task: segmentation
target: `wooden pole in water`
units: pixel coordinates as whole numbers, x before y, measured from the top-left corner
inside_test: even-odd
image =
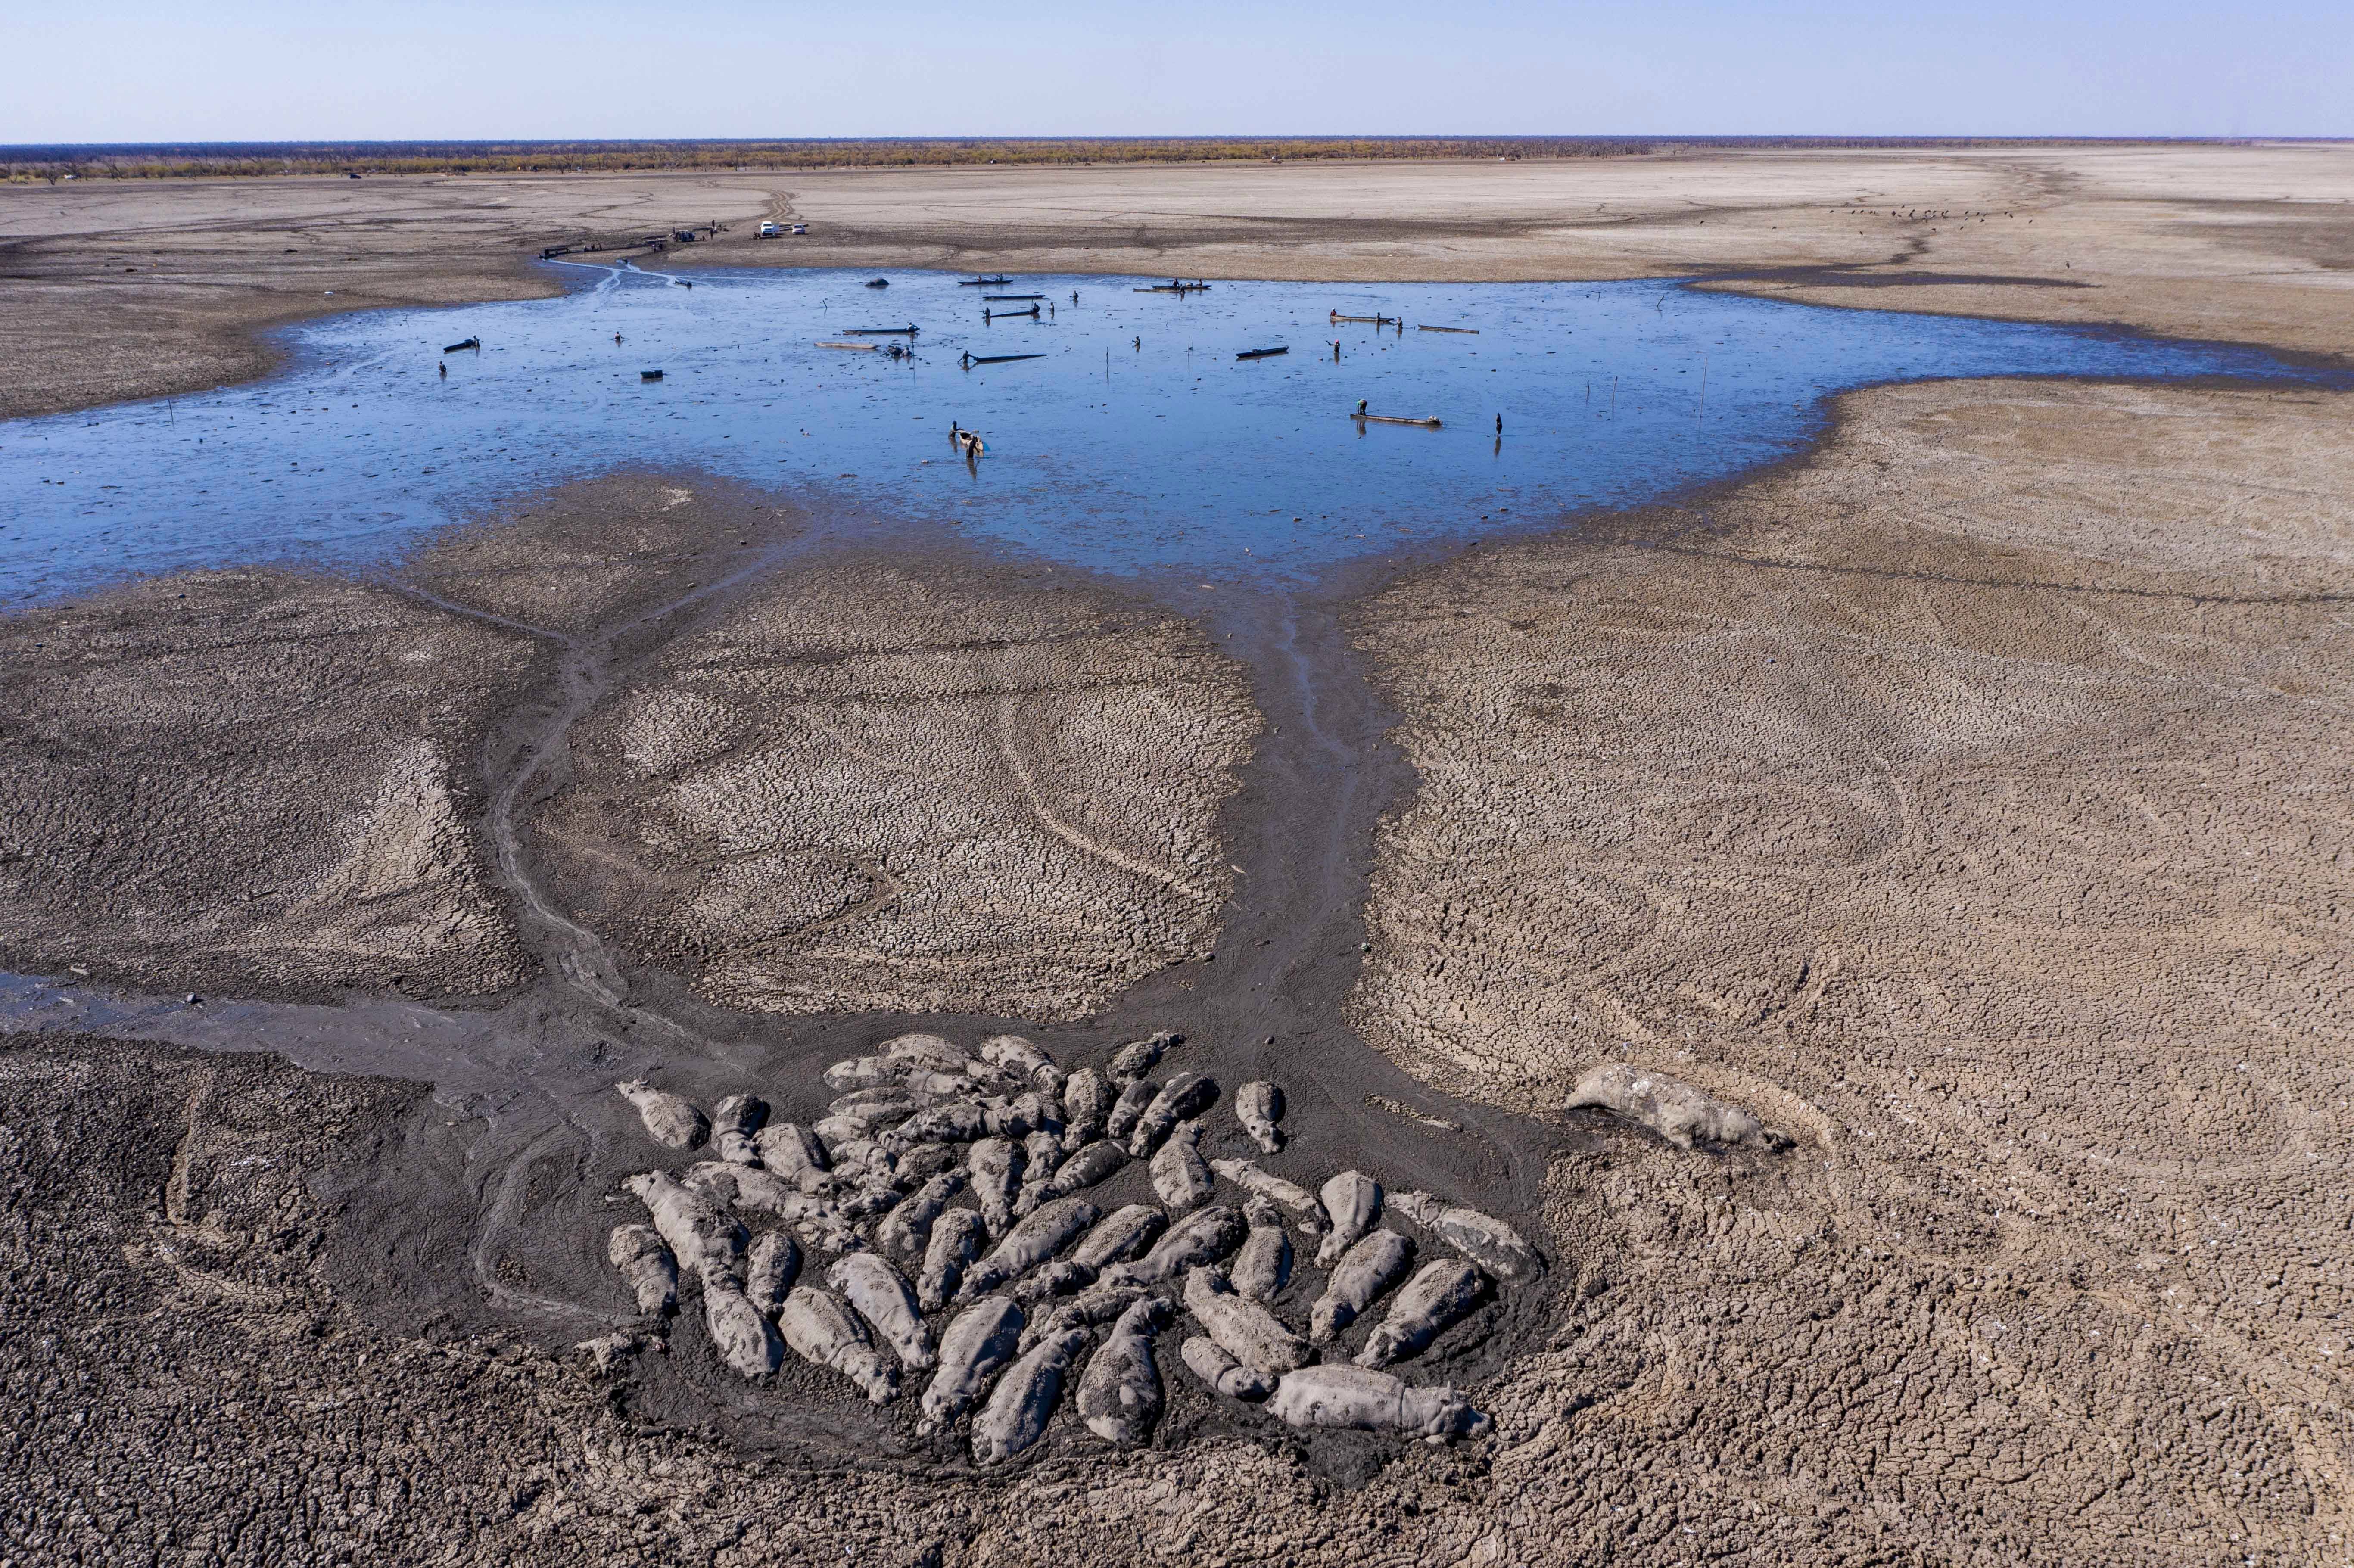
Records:
[[[1704,418],[1705,396],[1708,359],[1704,352],[1702,357],[1702,377],[1700,387],[1699,403],[1696,418]]]

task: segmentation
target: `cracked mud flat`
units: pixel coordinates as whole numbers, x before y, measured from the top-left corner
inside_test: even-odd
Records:
[[[2318,1562],[2344,1555],[2341,1041],[2343,405],[2305,394],[1948,384],[1861,393],[1816,461],[1608,533],[1492,545],[1358,603],[1238,596],[1193,631],[1069,574],[1066,588],[966,567],[876,589],[879,604],[984,604],[1027,667],[1057,672],[1058,627],[1134,679],[1191,670],[1177,715],[1257,711],[1258,729],[1172,740],[1249,762],[1179,800],[1229,865],[1212,958],[1171,944],[1123,991],[1074,965],[1061,983],[1094,1011],[1045,1028],[976,997],[966,1013],[740,1012],[689,963],[671,885],[608,911],[573,903],[606,853],[638,879],[672,869],[626,830],[668,823],[677,777],[623,765],[644,693],[705,680],[731,724],[769,680],[802,713],[873,699],[886,615],[794,644],[777,634],[848,561],[816,521],[660,477],[534,537],[479,530],[382,584],[516,622],[518,673],[450,744],[481,885],[494,888],[528,978],[462,1007],[400,1000],[323,961],[279,1003],[200,1006],[23,988],[0,1070],[8,1300],[0,1345],[27,1552],[527,1561],[910,1562]],[[1493,1436],[1451,1446],[1291,1430],[1206,1393],[1161,1338],[1170,1409],[1151,1449],[1112,1451],[1065,1411],[1032,1457],[981,1476],[809,1367],[748,1385],[690,1325],[606,1375],[570,1345],[637,1318],[604,1249],[621,1175],[663,1164],[614,1082],[646,1076],[705,1107],[755,1086],[788,1118],[822,1112],[822,1068],[912,1027],[971,1042],[1012,1026],[1075,1065],[1158,1027],[1190,1037],[1169,1065],[1283,1086],[1289,1144],[1266,1163],[1300,1181],[1352,1166],[1501,1213],[1553,1260],[1543,1292],[1432,1368],[1495,1419]],[[1561,1101],[1596,1059],[1629,1056],[1755,1110],[1796,1148],[1688,1150]],[[953,762],[987,757],[970,651],[896,723]],[[810,789],[792,732],[742,720],[779,759],[690,844],[718,842]],[[967,832],[1017,824],[1018,780],[946,768]],[[195,984],[168,934],[114,977],[156,992]],[[377,795],[345,785],[302,853]],[[592,546],[543,584],[534,554],[584,537]],[[299,1005],[347,982],[376,993],[342,1008]],[[1038,856],[1074,847],[1038,823]]]
[[[1330,612],[1274,601],[1241,603],[1217,637],[1067,573],[842,548],[825,524],[698,481],[648,475],[569,488],[364,583],[259,573],[172,580],[20,620],[27,754],[103,776],[126,754],[186,782],[103,870],[142,948],[66,917],[105,819],[100,799],[22,785],[7,818],[21,906],[5,959],[58,978],[13,981],[6,1125],[25,1297],[0,1362],[22,1408],[62,1388],[58,1420],[105,1391],[217,1386],[162,1430],[138,1418],[33,1469],[28,1547],[73,1539],[100,1514],[121,1541],[216,1541],[231,1559],[283,1551],[285,1521],[206,1490],[224,1433],[265,1419],[277,1436],[243,1452],[265,1498],[312,1494],[298,1476],[322,1445],[361,1457],[329,1536],[408,1555],[550,1498],[558,1510],[498,1551],[687,1550],[702,1536],[574,1492],[584,1443],[613,1442],[635,1467],[675,1441],[735,1478],[770,1477],[776,1542],[871,1507],[891,1522],[847,1539],[965,1542],[981,1514],[937,1475],[967,1473],[961,1428],[947,1452],[803,1365],[748,1388],[696,1330],[605,1373],[574,1346],[638,1319],[604,1251],[624,1176],[647,1168],[648,1142],[613,1082],[651,1076],[706,1104],[748,1086],[810,1122],[825,1111],[818,1069],[915,1022],[975,1039],[1026,1001],[1087,1026],[1035,1032],[1056,1054],[1080,1060],[1157,1023],[1193,1035],[1183,1064],[1233,1085],[1283,1073],[1296,1134],[1281,1162],[1307,1181],[1371,1159],[1394,1181],[1524,1214],[1553,1139],[1518,1118],[1445,1107],[1335,1031],[1335,1002],[1356,958],[1354,916],[1379,736],[1359,696],[1319,691],[1315,667],[1339,646]],[[371,896],[435,904],[449,881],[497,889],[495,935],[511,969],[444,980],[423,927],[374,925],[375,948],[314,943],[301,972],[241,966],[217,930],[299,928],[281,906],[248,914],[247,875],[192,875],[146,898],[160,868],[213,867],[223,798],[264,816],[255,859],[305,865],[367,823],[414,842],[425,806],[387,813],[361,735],[419,715],[466,804],[462,832],[382,874]],[[629,867],[620,853],[755,842],[763,873],[788,821],[801,855],[892,864],[902,895],[838,915],[827,931],[873,945],[856,965],[775,943],[761,957],[826,977],[831,1012],[760,993],[783,1019],[717,1006],[679,914],[702,889],[673,862]],[[1188,1381],[1167,1340],[1168,1408],[1151,1452],[1277,1467],[1309,1494],[1379,1474],[1400,1437],[1289,1428]],[[1549,1310],[1550,1284],[1484,1305],[1423,1357],[1416,1376],[1481,1379]],[[202,1280],[112,1309],[114,1274],[33,1264],[78,1229],[146,1265],[207,1237]],[[366,1499],[439,1445],[452,1389],[513,1367],[526,1404],[458,1425],[471,1467],[408,1487],[378,1519]],[[826,815],[825,801],[907,778],[934,838],[872,840],[872,819]],[[1125,1469],[1066,1410],[1013,1472]],[[107,1511],[156,1443],[179,1457],[164,1498],[134,1520]],[[994,1019],[851,1011],[938,1000],[942,952],[969,951],[950,1001]],[[565,875],[593,891],[600,857],[636,897],[624,918],[569,903]],[[140,724],[90,725],[78,689],[141,693]],[[260,661],[229,627],[302,609]],[[367,660],[429,667],[387,698],[359,673]],[[220,596],[196,624],[148,612],[200,585]],[[157,685],[173,670],[236,699],[197,706]],[[701,724],[647,725],[649,706],[687,700],[716,711]],[[208,1331],[154,1343],[160,1319],[202,1308]],[[451,637],[504,662],[408,659]],[[129,1143],[166,1161],[160,1211],[141,1161],[111,1152]],[[52,1322],[74,1323],[73,1378],[60,1384]],[[399,1415],[328,1436],[346,1404]],[[237,747],[189,748],[189,733],[234,732]],[[1144,1182],[1142,1164],[1105,1186],[1106,1201]],[[1253,747],[1263,709],[1289,737]],[[1471,1476],[1485,1461],[1467,1454],[1435,1474]],[[123,1167],[80,1185],[85,1157]],[[94,1021],[147,1044],[71,1032]],[[1255,897],[1225,897],[1264,860]],[[1302,1322],[1316,1270],[1291,1286]]]
[[[1232,882],[1215,817],[1258,727],[1235,666],[1185,623],[1065,592],[1050,569],[1026,574],[1021,591],[961,583],[880,558],[840,560],[772,579],[732,614],[663,650],[574,731],[571,788],[537,824],[555,884],[572,907],[631,958],[673,969],[714,1004],[762,1012],[992,1012],[1058,1022],[1087,1015],[1146,972],[1214,952],[1217,912]]]
[[[2346,989],[2354,463],[2343,397],[1956,382],[1857,393],[1818,457],[1618,538],[1511,543],[1394,586],[1354,621],[1425,784],[1384,827],[1367,918],[1375,948],[1350,1011],[1368,1039],[1418,1076],[1454,1092],[1540,1111],[1597,1057],[1663,1069],[1750,1106],[1800,1140],[1771,1190],[1720,1181],[1654,1148],[1555,1166],[1545,1216],[1564,1253],[1608,1260],[1618,1310],[1560,1341],[1556,1374],[1593,1407],[1532,1443],[1528,1463],[1614,1452],[1643,1478],[1626,1510],[1656,1528],[1665,1494],[1748,1530],[1947,1560],[2334,1562],[2348,1555],[2349,1513]]]
[[[671,505],[693,490],[634,478],[545,497],[506,529],[459,532],[396,577],[364,582],[260,568],[162,577],[0,620],[0,963],[18,970],[119,980],[147,989],[316,999],[351,989],[467,996],[502,991],[526,978],[529,959],[482,848],[487,752],[513,749],[505,733],[540,718],[566,639],[608,619],[621,627],[762,531],[773,536],[770,503],[708,489],[701,504]],[[589,545],[551,549],[551,538],[615,512],[626,519]],[[471,603],[442,596],[457,577]],[[724,547],[705,543],[716,526],[731,536]]]

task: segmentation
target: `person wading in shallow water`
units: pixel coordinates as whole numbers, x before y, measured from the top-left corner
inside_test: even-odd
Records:
[[[1495,423],[1495,432],[1500,438],[1503,427],[1500,413],[1496,417]]]
[[[1357,404],[1355,411],[1357,417],[1363,418],[1367,414],[1368,405],[1368,400],[1361,398]]]
[[[448,372],[446,362],[442,362],[439,367],[439,373],[440,378],[446,379]]]

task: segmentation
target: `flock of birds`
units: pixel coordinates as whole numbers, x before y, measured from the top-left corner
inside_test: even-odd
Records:
[[[922,1376],[918,1435],[938,1436],[962,1425],[976,1461],[1002,1462],[1036,1445],[1073,1383],[1078,1416],[1097,1438],[1125,1446],[1149,1443],[1166,1404],[1158,1347],[1163,1330],[1186,1320],[1179,1360],[1209,1388],[1295,1425],[1399,1433],[1437,1442],[1484,1434],[1490,1423],[1450,1386],[1411,1383],[1390,1369],[1414,1360],[1503,1287],[1526,1284],[1545,1267],[1537,1252],[1504,1222],[1424,1192],[1388,1192],[1369,1174],[1344,1170],[1312,1192],[1246,1158],[1204,1158],[1201,1144],[1221,1088],[1197,1070],[1152,1076],[1177,1035],[1162,1034],[1122,1045],[1104,1065],[1066,1072],[1027,1038],[999,1034],[970,1052],[935,1033],[909,1033],[826,1070],[830,1111],[809,1127],[770,1120],[760,1098],[738,1093],[705,1113],[684,1097],[637,1080],[618,1086],[657,1143],[716,1155],[677,1173],[650,1171],[624,1182],[648,1217],[613,1229],[607,1252],[648,1321],[666,1323],[684,1292],[700,1293],[702,1321],[722,1362],[751,1380],[775,1373],[787,1351],[839,1376],[877,1405]],[[1283,1095],[1272,1083],[1252,1082],[1234,1093],[1232,1112],[1253,1146],[1270,1156],[1284,1148]],[[1325,1277],[1300,1325],[1274,1309],[1295,1269],[1295,1234]],[[1088,1193],[1133,1162],[1143,1162],[1158,1202],[1101,1210]],[[1428,1259],[1391,1220],[1405,1221],[1445,1255]],[[590,1347],[607,1352],[636,1339],[625,1330]]]

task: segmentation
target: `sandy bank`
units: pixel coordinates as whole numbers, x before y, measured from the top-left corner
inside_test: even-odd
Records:
[[[667,264],[968,268],[1350,281],[1612,279],[1658,275],[1761,274],[1729,285],[1835,303],[2123,325],[2333,355],[2354,353],[2354,148],[2319,144],[1712,152],[1549,162],[824,171],[720,175],[562,175],[131,182],[0,187],[0,346],[16,373],[0,392],[0,417],[195,389],[264,373],[273,361],[257,331],[340,309],[541,296],[558,284],[532,260],[545,243],[720,220],[734,226],[716,241],[672,254]],[[765,242],[753,238],[761,217],[806,219],[809,236]]]

